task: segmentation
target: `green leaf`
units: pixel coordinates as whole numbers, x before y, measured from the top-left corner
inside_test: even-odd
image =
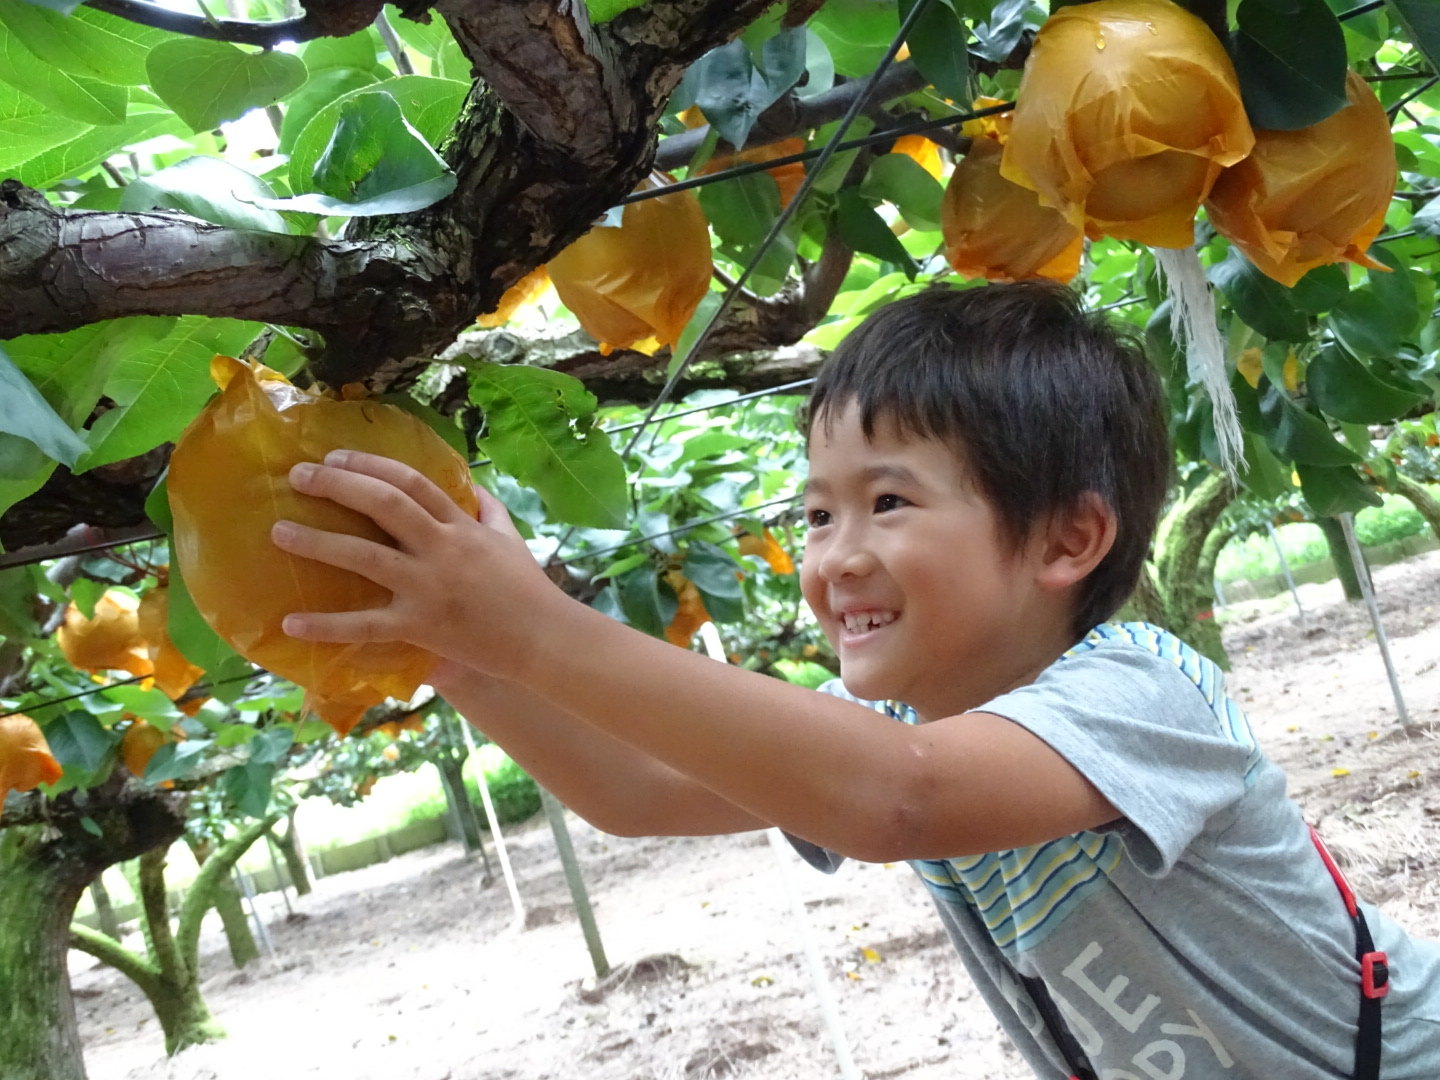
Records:
[[[210,360],[217,353],[235,356],[261,331],[260,324],[187,315],[178,320],[173,330],[159,342],[122,357],[106,384],[105,393],[119,405],[99,418],[87,433],[91,451],[75,466],[78,472],[137,455],[178,437],[215,390],[209,374]]]
[[[615,578],[615,588],[622,612],[632,626],[652,636],[663,637],[666,628],[673,619],[678,608],[678,599],[668,585],[660,581],[653,566],[647,564]]]
[[[728,552],[714,544],[697,540],[688,546],[681,571],[695,584],[705,602],[706,609],[716,622],[737,622],[743,620],[745,614],[740,580],[737,576],[742,570]]]
[[[287,755],[294,743],[294,731],[288,726],[278,725],[267,728],[250,741],[250,763],[255,764],[277,764]]]
[[[108,753],[120,740],[119,734],[106,728],[90,713],[77,710],[68,712],[42,725],[42,730],[54,758],[64,766],[75,766],[92,772],[100,767]]]
[[[596,398],[576,379],[552,370],[480,362],[472,369],[470,399],[484,410],[489,434],[484,447],[500,469],[539,493],[552,515],[569,524],[602,528],[622,528],[626,522],[627,498],[625,466],[604,432],[595,427]]]
[[[1300,309],[1311,315],[1318,316],[1327,313],[1346,296],[1351,286],[1345,272],[1336,264],[1329,264],[1309,270],[1291,290],[1291,298]]]
[[[1426,58],[1432,71],[1440,69],[1440,8],[1431,0],[1388,0],[1388,10],[1400,23],[1409,39]]]
[[[1392,385],[1378,377],[1337,344],[1328,344],[1310,362],[1306,374],[1306,389],[1311,399],[1326,414],[1342,421],[1364,424],[1385,423],[1404,415],[1424,401],[1423,395]]]
[[[432,147],[439,145],[452,129],[470,88],[468,83],[417,76],[406,76],[385,80],[382,88],[398,103],[407,123]],[[294,140],[288,171],[290,189],[296,193],[322,191],[316,186],[315,173],[317,163],[330,145],[344,104],[357,96],[376,92],[374,88],[367,87],[350,92],[320,109]]]
[[[37,594],[30,567],[12,567],[0,571],[0,636],[9,638],[18,637],[31,637],[38,633],[39,625],[36,616],[36,602]]]
[[[1247,431],[1244,437],[1246,468],[1240,477],[1245,487],[1257,497],[1266,500],[1277,499],[1291,491],[1290,469],[1278,460],[1260,435]]]
[[[347,69],[370,73],[376,77],[384,77],[388,74],[377,59],[384,46],[377,30],[372,25],[362,30],[340,38],[325,37],[312,40],[301,47],[298,54],[305,64],[311,79],[323,72],[338,69]]]
[[[862,195],[872,198],[884,199],[895,205],[906,222],[916,229],[924,231],[941,229],[941,210],[944,188],[924,167],[906,154],[889,153],[876,158],[872,163],[861,186]]]
[[[88,620],[94,618],[96,602],[104,595],[108,588],[108,584],[87,578],[78,578],[72,583],[69,592],[70,597],[81,614]]]
[[[1266,424],[1268,441],[1279,458],[1305,464],[1329,467],[1347,466],[1361,461],[1359,456],[1335,439],[1326,422],[1296,406],[1284,391],[1267,380],[1261,383],[1260,409]]]
[[[765,45],[767,60],[773,52],[774,62],[764,67],[757,66],[744,42],[737,40],[712,50],[695,63],[692,75],[695,101],[709,123],[733,146],[742,147],[759,115],[797,82],[804,69],[804,29],[797,28],[778,35]]]
[[[213,681],[238,655],[209,625],[199,612],[185,582],[178,562],[172,561],[169,571],[167,629],[173,644],[187,660],[206,671]]]
[[[90,126],[81,121],[59,116],[34,99],[6,84],[0,82],[0,170],[8,171],[34,156],[70,140],[89,130]]]
[[[932,0],[908,35],[907,42],[914,65],[941,95],[955,101],[967,101],[969,96],[968,31],[954,10],[940,0]],[[902,20],[909,15],[917,0],[900,0],[899,13]]]
[[[431,180],[352,201],[312,192],[286,198],[257,198],[252,200],[255,205],[273,210],[329,216],[356,217],[406,214],[433,205],[453,192],[457,182],[455,175],[449,172]]]
[[[35,56],[4,26],[0,24],[0,79],[33,98],[62,117],[98,125],[121,124],[125,119],[129,96],[126,88],[92,79],[71,75]]]
[[[371,71],[348,68],[331,68],[312,73],[306,83],[287,100],[277,148],[278,153],[289,154],[300,134],[317,113],[330,104],[349,94],[361,91],[374,85],[380,80]]]
[[[4,350],[0,348],[0,431],[12,434],[32,443],[50,457],[72,467],[85,450],[85,443],[55,411],[30,381],[9,358]]]
[[[134,41],[87,22],[19,0],[0,0],[0,20],[21,44],[41,61],[71,75],[124,86],[141,84],[146,81],[145,48]]]
[[[1315,514],[1322,517],[1331,517],[1344,512],[1356,512],[1368,506],[1378,507],[1384,504],[1382,498],[1364,482],[1353,467],[1323,467],[1296,462],[1296,468],[1305,500]]]
[[[68,16],[78,8],[86,0],[25,0],[27,2]]]
[[[145,769],[144,779],[147,783],[156,784],[185,777],[199,762],[210,748],[215,745],[214,740],[193,738],[184,741],[167,743],[158,748]]]
[[[263,180],[222,158],[196,155],[130,183],[121,194],[119,209],[123,211],[176,210],[213,223],[236,229],[281,233],[289,232],[285,220],[276,212],[257,208],[246,201],[274,197],[274,190]]]
[[[1223,260],[1209,267],[1208,275],[1243,322],[1268,338],[1283,341],[1303,341],[1308,339],[1310,329],[1308,316],[1297,305],[1289,289],[1265,275],[1254,266],[1237,247],[1231,247]]]
[[[1254,128],[1272,130],[1298,130],[1319,122],[1348,104],[1345,87],[1347,63],[1344,35],[1336,16],[1323,0],[1242,0],[1235,14],[1238,29],[1232,35],[1230,47],[1248,116]]]
[[[10,170],[23,184],[43,190],[64,179],[83,176],[115,153],[159,135],[188,135],[186,127],[172,111],[157,104],[136,101],[131,104],[128,116],[123,124],[108,123],[92,127],[60,144],[27,159],[17,168]]]
[[[712,228],[723,242],[741,247],[757,245],[765,236],[781,210],[779,187],[768,173],[758,172],[706,185],[698,190],[698,199]]]
[[[865,77],[874,69],[899,31],[898,5],[892,0],[829,0],[810,20],[808,25],[826,45],[833,59],[835,71],[848,77]]]
[[[337,123],[327,147],[316,163],[313,177],[316,190],[340,200],[354,201],[388,193],[433,180],[450,172],[444,161],[406,120],[396,100],[384,89],[374,89],[349,97],[341,103]]]
[[[304,84],[308,72],[300,57],[277,51],[251,53],[227,42],[188,38],[164,42],[151,50],[147,60],[150,88],[196,132],[209,131],[252,110],[273,104]]]
[[[169,537],[173,536],[174,527],[173,518],[168,499],[168,466],[147,496],[144,506],[146,515],[152,523]]]
[[[920,268],[886,223],[868,202],[854,188],[839,192],[836,208],[836,225],[841,236],[852,248],[896,265],[913,281]]]
[[[605,22],[628,10],[644,5],[648,0],[586,0],[586,5],[589,11],[592,23],[597,24]]]
[[[975,30],[976,44],[974,50],[981,57],[996,63],[1004,61],[1014,50],[1024,31],[1030,7],[1029,0],[995,0],[986,19],[976,21]]]

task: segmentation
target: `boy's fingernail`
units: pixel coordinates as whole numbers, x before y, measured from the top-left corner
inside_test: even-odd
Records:
[[[297,530],[294,523],[282,520],[275,523],[272,527],[272,540],[279,542],[285,542],[294,538],[297,534]]]
[[[343,468],[348,465],[350,458],[350,452],[345,450],[335,450],[328,453],[324,459],[324,464],[334,467]]]
[[[304,483],[313,477],[317,470],[315,465],[308,463],[300,463],[293,466],[289,474],[292,482]]]
[[[282,629],[288,635],[297,636],[303,633],[304,625],[303,619],[299,616],[293,615],[285,617],[282,621]]]

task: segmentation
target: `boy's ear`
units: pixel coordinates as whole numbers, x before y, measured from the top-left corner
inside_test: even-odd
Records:
[[[1059,590],[1075,585],[1093,571],[1111,550],[1117,534],[1117,517],[1112,508],[1096,492],[1085,492],[1074,505],[1051,516],[1041,539],[1040,562],[1036,580],[1042,587]]]

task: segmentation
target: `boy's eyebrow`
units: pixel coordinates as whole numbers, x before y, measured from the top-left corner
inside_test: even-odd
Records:
[[[878,480],[891,480],[904,484],[918,485],[919,481],[914,473],[907,467],[896,464],[879,464],[868,467],[861,472],[860,479],[866,483],[872,483]],[[806,479],[802,489],[802,495],[817,495],[830,493],[832,487],[824,479]]]

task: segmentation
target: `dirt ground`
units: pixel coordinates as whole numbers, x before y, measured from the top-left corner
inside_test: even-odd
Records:
[[[489,1080],[584,1077],[596,1080],[803,1080],[841,1075],[810,977],[787,889],[800,898],[853,1059],[867,1079],[976,1080],[1027,1075],[953,956],[922,888],[906,866],[850,864],[832,878],[813,872],[789,852],[779,864],[764,834],[698,839],[618,839],[570,819],[608,957],[618,973],[598,986],[543,815],[510,835],[509,850],[528,917],[518,926],[504,884],[482,885],[479,867],[450,844],[319,882],[292,922],[269,896],[274,957],[234,972],[215,926],[207,927],[204,993],[230,1039],[164,1060],[158,1024],[138,991],[117,973],[71,954],[81,1028],[91,1080]],[[1405,737],[1365,608],[1343,603],[1337,583],[1302,587],[1303,625],[1288,596],[1226,608],[1225,640],[1236,665],[1230,683],[1268,753],[1288,771],[1292,792],[1325,834],[1359,890],[1416,933],[1440,938],[1440,560],[1438,552],[1375,572],[1386,630],[1412,720],[1424,727]]]

